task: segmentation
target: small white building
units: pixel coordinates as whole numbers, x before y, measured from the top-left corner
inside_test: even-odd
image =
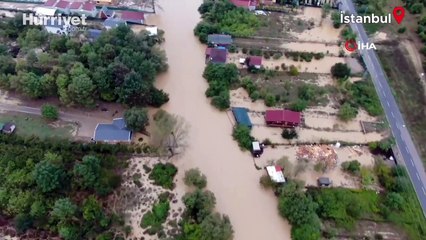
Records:
[[[276,165],[274,166],[267,166],[266,169],[267,172],[272,181],[276,183],[285,183],[286,181],[283,173],[283,169],[280,166]]]
[[[56,14],[57,10],[55,8],[43,7],[36,7],[35,10],[35,15],[38,16],[54,16]]]

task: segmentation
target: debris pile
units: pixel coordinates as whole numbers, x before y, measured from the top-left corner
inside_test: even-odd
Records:
[[[337,165],[337,154],[334,148],[330,146],[326,145],[306,145],[304,146],[300,146],[297,151],[297,157],[299,160],[302,159],[306,159],[310,161],[313,161],[315,164],[320,163],[324,163],[326,168],[327,169],[331,169],[336,167]]]

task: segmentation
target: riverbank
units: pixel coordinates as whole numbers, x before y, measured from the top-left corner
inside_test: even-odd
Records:
[[[150,22],[165,30],[165,39],[164,47],[168,57],[169,71],[161,76],[157,83],[157,87],[169,92],[170,100],[163,108],[169,112],[182,116],[188,123],[190,127],[188,135],[188,147],[185,154],[176,163],[181,173],[190,168],[198,167],[209,179],[208,187],[217,197],[217,211],[229,215],[235,232],[235,239],[250,240],[262,239],[266,237],[270,239],[290,239],[290,225],[280,217],[276,208],[277,201],[272,192],[264,191],[259,184],[259,179],[264,172],[255,169],[252,158],[248,154],[241,152],[231,137],[232,125],[226,114],[214,109],[204,95],[207,85],[206,81],[201,77],[205,66],[204,61],[205,46],[202,46],[193,34],[193,29],[200,19],[197,9],[202,1],[183,0],[178,2],[162,0],[159,3],[164,10],[157,15],[150,18]],[[178,184],[176,189],[181,189],[185,187]]]

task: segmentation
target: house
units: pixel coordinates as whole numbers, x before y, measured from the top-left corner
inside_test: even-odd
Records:
[[[283,168],[282,170],[281,166],[275,165],[276,166],[271,165],[273,166],[267,166],[266,169],[267,173],[272,181],[276,183],[285,183],[286,181],[283,172]]]
[[[245,8],[251,11],[255,10],[258,5],[258,1],[254,0],[230,0],[231,3],[237,7],[240,7]]]
[[[45,28],[47,32],[54,34],[63,35],[68,35],[71,31],[70,25],[64,23],[66,22],[62,21],[60,23],[56,20],[51,20],[46,22],[47,24],[43,27]]]
[[[36,7],[35,10],[35,15],[38,16],[52,16],[56,15],[57,9],[48,7]]]
[[[54,7],[55,3],[56,5],[57,0],[48,0],[42,5],[45,7]]]
[[[70,14],[70,10],[69,8],[71,4],[70,2],[63,0],[59,0],[61,1],[57,2],[55,6],[54,6],[58,11],[59,12],[67,15]]]
[[[260,56],[251,56],[246,59],[246,63],[249,68],[253,68],[260,69],[262,65],[262,57]]]
[[[318,185],[318,186],[323,187],[328,187],[332,185],[332,181],[329,178],[325,177],[321,177],[317,179]]]
[[[104,6],[100,9],[99,16],[102,19],[113,18],[115,14],[115,11],[114,11],[110,9],[105,6]]]
[[[102,30],[96,29],[88,29],[87,33],[87,37],[90,42],[96,41],[101,35],[102,34]]]
[[[252,150],[251,150],[253,157],[257,157],[256,158],[260,157],[263,153],[263,151],[264,145],[259,143],[258,141],[254,141],[253,143],[252,141]]]
[[[4,124],[2,123],[0,123],[0,130],[4,133],[9,134],[11,134],[15,131],[16,127],[17,126],[12,123],[9,122]]]
[[[79,15],[84,15],[90,17],[96,17],[98,14],[98,12],[96,8],[96,4],[91,2],[87,2],[83,4],[79,12],[81,14]]]
[[[83,2],[74,2],[70,4],[69,9],[70,13],[73,14],[80,14],[80,10],[83,5]]]
[[[121,14],[120,19],[127,22],[127,23],[140,24],[144,24],[145,21],[144,14],[143,12],[131,11],[121,11]]]
[[[222,47],[218,47],[220,48],[207,48],[206,51],[206,62],[209,63],[219,64],[222,63],[226,63],[227,59],[227,49]]]
[[[114,18],[109,18],[105,20],[103,24],[104,26],[107,30],[118,27],[118,26],[122,24],[127,25],[126,22],[120,19]]]
[[[230,35],[218,34],[209,34],[207,40],[209,45],[217,46],[221,46],[226,47],[232,44],[233,42],[233,40],[231,36]]]
[[[131,140],[132,135],[132,131],[128,130],[124,118],[115,118],[117,119],[113,119],[113,121],[111,124],[107,124],[103,123],[98,124],[95,130],[93,139],[94,141],[109,142],[130,142]]]
[[[283,109],[285,110],[267,110],[265,115],[265,119],[266,123],[268,126],[287,127],[296,127],[300,125],[301,121],[301,114],[302,113]]]
[[[236,121],[237,124],[246,126],[250,128],[252,128],[252,124],[250,119],[248,115],[248,109],[246,108],[237,107],[233,107],[232,110],[232,112]]]

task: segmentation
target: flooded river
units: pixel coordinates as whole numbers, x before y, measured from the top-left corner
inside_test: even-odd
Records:
[[[197,9],[201,2],[200,0],[161,0],[160,4],[163,9],[157,16],[151,16],[148,20],[148,24],[155,24],[165,30],[166,41],[164,45],[170,67],[168,72],[160,77],[156,85],[170,94],[170,102],[163,108],[172,113],[177,114],[185,118],[190,126],[188,141],[188,147],[184,156],[177,161],[180,170],[180,176],[185,169],[197,167],[208,177],[208,189],[214,192],[217,199],[217,211],[229,215],[235,231],[235,240],[258,240],[263,239],[278,240],[285,240],[290,239],[290,226],[279,216],[277,208],[277,200],[270,191],[264,191],[259,184],[259,178],[265,172],[256,170],[253,165],[253,161],[249,154],[241,152],[237,144],[232,138],[232,126],[227,114],[218,111],[211,106],[204,93],[207,88],[207,83],[202,77],[204,66],[204,56],[205,46],[201,45],[193,34],[193,28],[200,19]]]

